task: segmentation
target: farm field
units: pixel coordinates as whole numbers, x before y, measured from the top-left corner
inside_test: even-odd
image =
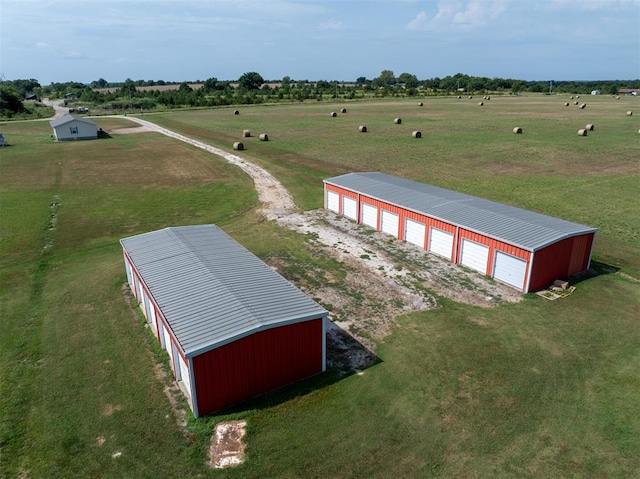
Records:
[[[577,291],[563,300],[547,301],[533,294],[516,303],[487,308],[459,304],[439,295],[437,309],[400,316],[394,331],[375,348],[379,363],[356,375],[333,369],[321,376],[200,420],[177,412],[186,408],[179,395],[166,394],[172,383],[165,357],[122,292],[125,276],[119,238],[168,226],[214,222],[267,262],[277,261],[287,277],[311,291],[328,278],[344,278],[340,262],[313,254],[306,238],[267,222],[255,212],[258,203],[251,180],[237,168],[204,151],[155,133],[120,135],[89,142],[52,143],[48,121],[0,124],[11,146],[0,151],[0,322],[0,477],[583,477],[633,477],[640,468],[640,327],[636,321],[640,310],[639,103],[638,98],[587,97],[587,108],[564,107],[565,96],[492,97],[481,107],[479,97],[417,100],[241,107],[143,115],[145,119],[227,150],[241,139],[247,149],[239,154],[271,172],[289,190],[302,211],[322,207],[322,179],[351,171],[382,171],[488,198],[599,228],[593,258],[596,275],[577,283]],[[206,466],[211,427],[222,419],[247,419],[247,462],[236,468],[213,472]],[[124,118],[95,118],[106,132],[135,125]],[[585,138],[576,135],[589,122],[596,126]],[[252,131],[252,138],[239,138],[244,128]],[[259,133],[268,133],[270,142],[259,142]],[[523,127],[522,136],[511,133],[515,126]],[[410,137],[414,130],[422,131],[421,140]]]

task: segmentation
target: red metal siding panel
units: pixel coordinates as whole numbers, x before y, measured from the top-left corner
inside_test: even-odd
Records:
[[[270,391],[322,372],[323,343],[322,332],[322,318],[263,331],[238,340],[193,358],[193,369],[199,414],[205,415],[227,406]]]
[[[562,279],[587,269],[592,245],[594,238],[594,233],[568,238],[548,246],[534,253],[534,257],[529,291],[534,291],[545,287],[557,279]]]

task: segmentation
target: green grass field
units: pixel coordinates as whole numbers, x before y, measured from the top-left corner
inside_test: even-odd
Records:
[[[426,99],[420,108],[415,100],[245,107],[235,116],[231,108],[145,115],[146,119],[228,150],[244,129],[252,130],[242,156],[268,169],[290,190],[301,209],[321,207],[323,178],[351,171],[384,171],[545,213],[599,228],[593,257],[601,274],[579,283],[575,294],[553,303],[529,294],[520,303],[482,309],[442,299],[440,309],[399,317],[394,331],[375,351],[381,361],[361,374],[343,377],[336,370],[216,415],[179,425],[164,390],[172,381],[157,372],[167,368],[166,359],[123,296],[124,270],[119,238],[172,225],[216,223],[260,257],[277,256],[316,265],[339,278],[340,263],[310,256],[304,238],[255,216],[258,201],[251,180],[238,169],[205,152],[157,134],[117,135],[95,141],[54,144],[47,121],[0,124],[11,146],[0,150],[0,478],[90,477],[220,477],[231,478],[298,477],[636,477],[640,468],[640,218],[640,141],[638,116],[626,116],[626,110],[640,110],[637,98],[588,97],[586,109],[562,106],[568,98],[543,96],[493,97],[480,108],[478,99]],[[211,426],[225,417],[248,419],[247,462],[237,468],[214,472],[206,465]],[[133,125],[126,119],[97,118],[98,125],[106,130]],[[576,132],[590,122],[596,129],[583,139]],[[344,107],[348,112],[331,119],[329,113]],[[258,133],[268,133],[271,142],[258,142]],[[524,128],[522,136],[511,133],[515,125]],[[423,139],[412,139],[413,130],[421,130]],[[369,133],[358,133],[358,125],[367,125]]]

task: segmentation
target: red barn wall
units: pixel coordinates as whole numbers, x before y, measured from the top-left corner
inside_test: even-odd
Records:
[[[545,287],[557,279],[562,279],[586,270],[589,266],[592,246],[595,236],[593,232],[589,234],[571,237],[552,244],[534,253],[533,265],[529,287],[529,291],[534,291]]]
[[[199,415],[205,415],[248,398],[257,396],[322,372],[323,368],[323,318],[275,328],[259,332],[194,357],[193,362],[193,371],[198,411]]]

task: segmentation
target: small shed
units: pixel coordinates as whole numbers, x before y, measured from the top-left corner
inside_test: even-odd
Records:
[[[324,180],[325,208],[415,245],[455,263],[463,265],[524,292],[536,291],[556,281],[587,270],[590,265],[592,250],[597,229],[530,211],[445,189],[377,172],[347,174]]]
[[[96,123],[86,118],[76,116],[69,114],[50,121],[54,136],[57,141],[82,140],[96,139],[98,136],[98,128]]]
[[[215,225],[198,225],[167,228],[127,238],[121,240],[128,282],[158,342],[168,353],[172,370],[196,417],[211,413],[222,408],[323,372],[326,368],[326,324],[328,312]]]

